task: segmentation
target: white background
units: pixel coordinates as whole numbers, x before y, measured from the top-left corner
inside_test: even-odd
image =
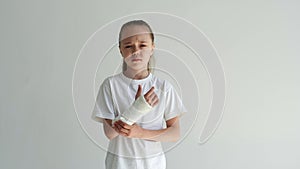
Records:
[[[1,32],[0,30],[0,73],[1,77],[0,128],[0,168],[15,169],[19,168],[38,169],[76,169],[85,168],[96,169],[104,167],[105,152],[94,144],[86,135],[80,126],[75,113],[72,97],[72,78],[75,62],[81,48],[87,39],[99,28],[110,21],[131,13],[153,11],[169,13],[185,18],[201,29],[210,39],[218,51],[224,67],[227,83],[227,97],[225,110],[221,124],[213,137],[204,145],[197,144],[199,130],[193,129],[187,138],[178,146],[167,153],[168,165],[170,169],[181,169],[185,167],[199,169],[234,169],[247,168],[251,169],[282,168],[296,169],[300,167],[299,157],[300,125],[298,121],[300,117],[300,79],[299,72],[300,4],[296,1],[195,1],[133,1],[116,2],[92,1],[0,1]]]

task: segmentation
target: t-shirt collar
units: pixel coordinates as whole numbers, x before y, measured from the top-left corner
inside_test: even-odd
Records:
[[[148,76],[146,78],[140,79],[132,79],[126,76],[125,76],[123,72],[119,73],[121,74],[122,80],[123,78],[126,82],[134,84],[139,84],[144,83],[148,81],[152,78],[152,73],[150,72]]]

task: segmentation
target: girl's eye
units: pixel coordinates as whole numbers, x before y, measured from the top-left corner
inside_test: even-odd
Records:
[[[141,44],[143,45],[139,45],[142,47],[147,47],[147,45]]]
[[[131,46],[125,46],[125,48],[131,48]]]

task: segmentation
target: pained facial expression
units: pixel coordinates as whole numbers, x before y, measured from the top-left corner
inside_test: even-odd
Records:
[[[151,56],[153,53],[154,45],[151,38],[148,28],[145,26],[137,25],[133,25],[124,29],[121,36],[120,51],[128,68],[138,71],[140,70],[147,69],[147,66]]]

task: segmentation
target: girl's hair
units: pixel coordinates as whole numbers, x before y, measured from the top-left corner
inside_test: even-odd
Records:
[[[124,30],[126,28],[130,26],[146,26],[149,30],[150,38],[151,36],[152,43],[154,43],[154,35],[152,30],[149,24],[142,20],[132,20],[134,21],[130,21],[122,25],[122,26],[119,33],[119,48],[121,44],[121,37]],[[148,67],[147,68],[150,73],[152,71],[151,67],[154,63],[155,61],[153,55],[150,58],[150,59],[148,63]],[[124,60],[123,59],[123,64],[122,68],[123,72],[127,69],[127,66]]]

